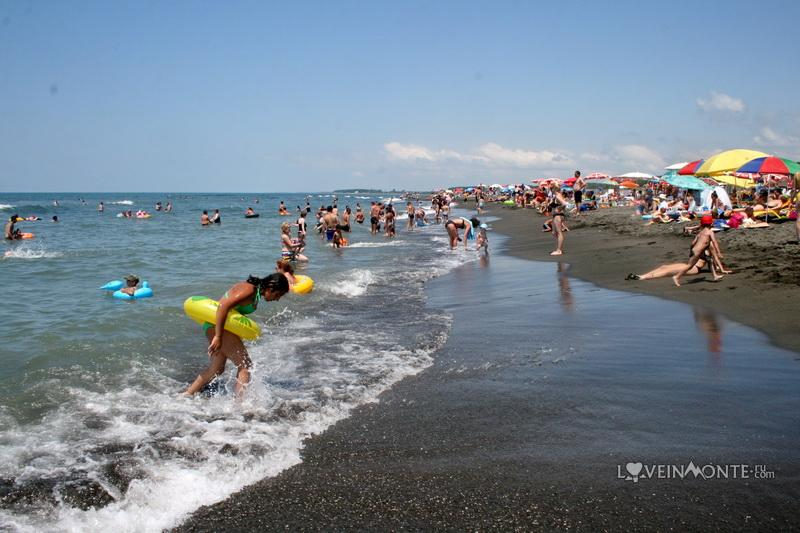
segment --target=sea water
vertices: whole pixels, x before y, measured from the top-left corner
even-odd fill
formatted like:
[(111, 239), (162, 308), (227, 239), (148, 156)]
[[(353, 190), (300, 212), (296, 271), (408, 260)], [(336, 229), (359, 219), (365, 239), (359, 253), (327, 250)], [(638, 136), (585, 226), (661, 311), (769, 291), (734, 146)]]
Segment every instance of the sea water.
[[(186, 399), (178, 395), (207, 364), (206, 340), (199, 326), (183, 315), (182, 302), (192, 294), (219, 298), (231, 285), (250, 276), (271, 274), (280, 255), (280, 223), (296, 221), (297, 208), (309, 200), (314, 210), (333, 201), (330, 194), (59, 194), (0, 194), (0, 215), (41, 216), (41, 221), (20, 223), (22, 230), (37, 235), (33, 240), (5, 244), (0, 264), (0, 362), (0, 528), (27, 531), (156, 531), (178, 524), (192, 509), (221, 500), (244, 486), (298, 463), (303, 439), (323, 430), (398, 381), (431, 365), (432, 355), (447, 339), (451, 316), (425, 305), (424, 282), (476, 257), (474, 252), (450, 251), (441, 225), (398, 232), (396, 239), (369, 235), (369, 196), (339, 195), (339, 209), (354, 209), (349, 248), (335, 250), (313, 233), (313, 214), (309, 217), (308, 264), (297, 269), (317, 282), (311, 295), (287, 295), (279, 302), (263, 302), (254, 316), (265, 334), (247, 346), (254, 364), (252, 383), (241, 402), (230, 394)], [(98, 287), (131, 273), (150, 283), (155, 297), (129, 302), (116, 300)], [(203, 228), (198, 221), (202, 210), (220, 209), (223, 223)], [(119, 218), (118, 212), (145, 209), (154, 215), (146, 220)], [(235, 369), (229, 364), (219, 388), (231, 391)], [(357, 201), (368, 217), (364, 226), (354, 223)], [(172, 213), (155, 212), (155, 201), (174, 204)], [(277, 206), (283, 199), (293, 216), (278, 216)], [(245, 208), (252, 207), (262, 216), (245, 220)], [(105, 213), (97, 213), (98, 202), (105, 202)]]

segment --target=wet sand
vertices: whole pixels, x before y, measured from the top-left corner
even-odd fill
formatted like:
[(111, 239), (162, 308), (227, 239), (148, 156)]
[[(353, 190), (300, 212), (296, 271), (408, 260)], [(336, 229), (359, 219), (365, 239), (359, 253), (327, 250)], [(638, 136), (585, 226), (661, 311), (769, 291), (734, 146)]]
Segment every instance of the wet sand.
[[(636, 294), (608, 291), (568, 276), (566, 268), (494, 254), (490, 260), (468, 264), (428, 284), (429, 305), (449, 311), (454, 318), (450, 337), (431, 367), (380, 395), (380, 403), (364, 406), (326, 432), (307, 441), (301, 464), (249, 487), (218, 504), (198, 510), (178, 531), (247, 530), (470, 530), (691, 531), (790, 530), (800, 526), (796, 505), (800, 492), (800, 370), (798, 354), (770, 346), (763, 335), (703, 309)], [(618, 477), (628, 462), (650, 464), (686, 464), (691, 460), (698, 464), (761, 463), (774, 473), (774, 479), (642, 479), (635, 483)]]
[(662, 264), (686, 262), (692, 237), (681, 235), (686, 224), (646, 225), (638, 218), (631, 218), (632, 208), (601, 209), (580, 217), (569, 217), (568, 222), (571, 231), (566, 234), (565, 254), (558, 259), (548, 255), (555, 247), (555, 240), (550, 233), (542, 233), (543, 217), (531, 209), (507, 208), (492, 204), (487, 213), (501, 218), (491, 225), (495, 231), (510, 236), (506, 251), (512, 256), (540, 261), (558, 261), (569, 264), (569, 274), (607, 288), (648, 294), (709, 308), (732, 319), (765, 332), (779, 346), (800, 352), (800, 245), (795, 244), (794, 222), (774, 224), (767, 228), (718, 232), (717, 237), (725, 255), (724, 264), (735, 273), (715, 283), (709, 273), (684, 278), (680, 288), (674, 286), (670, 278), (644, 281), (625, 281), (627, 273), (642, 274)]

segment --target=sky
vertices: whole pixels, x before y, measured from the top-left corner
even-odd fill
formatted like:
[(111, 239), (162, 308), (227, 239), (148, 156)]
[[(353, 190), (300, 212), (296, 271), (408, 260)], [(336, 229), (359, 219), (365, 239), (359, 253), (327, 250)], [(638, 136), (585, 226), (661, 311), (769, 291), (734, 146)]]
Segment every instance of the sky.
[(518, 182), (539, 177), (567, 177), (577, 170), (617, 175), (630, 170), (660, 174), (665, 165), (706, 157), (724, 149), (745, 147), (800, 160), (800, 35), (800, 2), (725, 2), (429, 1), (212, 2), (200, 1), (73, 2), (0, 0), (0, 191), (122, 191), (295, 192), (346, 188), (427, 189), (458, 184)]

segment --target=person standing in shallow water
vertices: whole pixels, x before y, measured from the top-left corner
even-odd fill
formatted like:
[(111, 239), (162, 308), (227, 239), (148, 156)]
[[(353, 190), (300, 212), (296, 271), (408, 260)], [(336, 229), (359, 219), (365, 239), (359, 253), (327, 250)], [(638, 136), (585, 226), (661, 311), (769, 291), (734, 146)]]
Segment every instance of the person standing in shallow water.
[(250, 372), (252, 365), (249, 355), (240, 337), (224, 329), (224, 325), (230, 310), (234, 309), (243, 315), (251, 314), (256, 310), (260, 301), (277, 301), (289, 291), (289, 283), (284, 273), (275, 273), (263, 278), (251, 276), (245, 281), (237, 283), (225, 293), (219, 303), (214, 324), (204, 323), (203, 329), (209, 342), (208, 351), (210, 361), (208, 366), (182, 394), (188, 397), (196, 393), (217, 376), (223, 373), (228, 359), (238, 367), (235, 391), (237, 398), (241, 396), (251, 379)]

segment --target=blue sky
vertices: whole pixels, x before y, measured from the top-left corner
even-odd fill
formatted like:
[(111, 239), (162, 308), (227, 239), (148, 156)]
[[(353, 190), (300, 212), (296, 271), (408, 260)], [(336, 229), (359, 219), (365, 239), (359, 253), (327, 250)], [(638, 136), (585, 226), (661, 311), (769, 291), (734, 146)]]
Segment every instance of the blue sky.
[(422, 188), (481, 181), (506, 182), (544, 176), (567, 176), (577, 168), (587, 172), (659, 171), (664, 165), (704, 157), (723, 148), (747, 147), (800, 159), (800, 39), (796, 31), (800, 2), (551, 2), (128, 2), (4, 2), (0, 3), (0, 191), (307, 191), (349, 187)]

